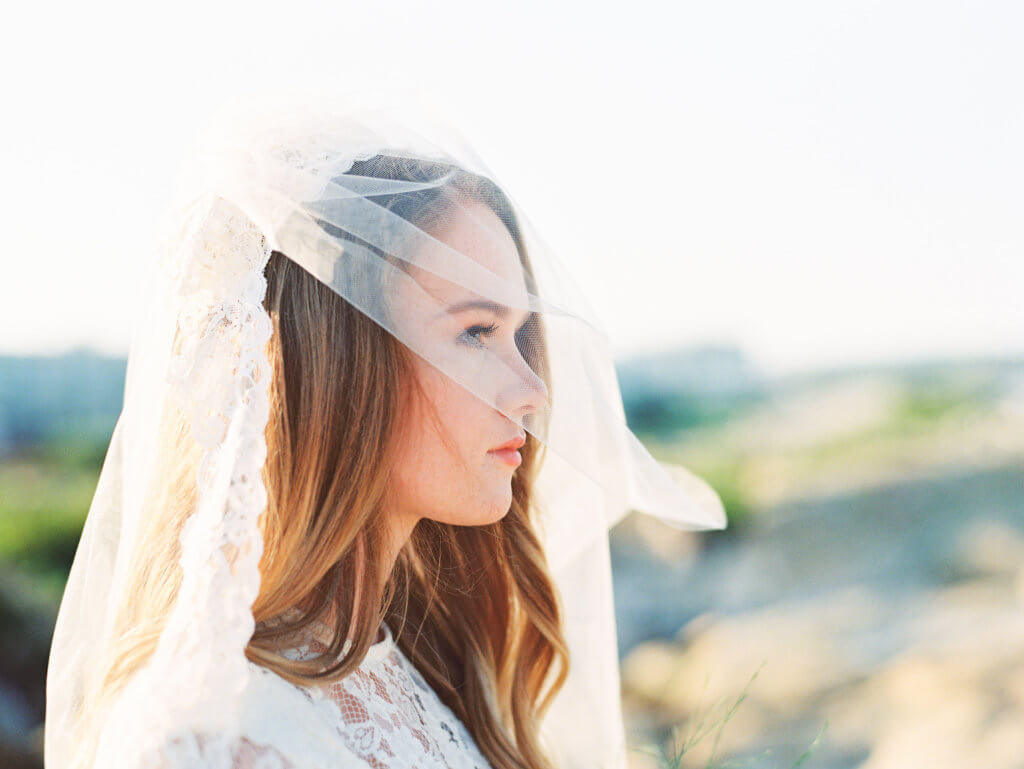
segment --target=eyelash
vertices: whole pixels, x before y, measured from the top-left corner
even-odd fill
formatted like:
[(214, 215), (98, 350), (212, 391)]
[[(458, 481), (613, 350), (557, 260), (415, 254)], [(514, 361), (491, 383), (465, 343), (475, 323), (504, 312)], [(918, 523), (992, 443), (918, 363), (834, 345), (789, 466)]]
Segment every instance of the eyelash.
[(498, 326), (493, 323), (487, 326), (475, 325), (468, 328), (461, 334), (462, 338), (469, 339), (466, 343), (474, 347), (478, 347), (482, 346), (479, 341), (479, 337), (474, 337), (472, 332), (475, 331), (485, 336), (489, 336), (497, 330)]

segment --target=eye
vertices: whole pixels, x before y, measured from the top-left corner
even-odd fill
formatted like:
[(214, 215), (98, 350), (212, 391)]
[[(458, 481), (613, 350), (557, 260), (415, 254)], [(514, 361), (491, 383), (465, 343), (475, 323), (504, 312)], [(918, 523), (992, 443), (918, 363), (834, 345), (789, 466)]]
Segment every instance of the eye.
[(497, 330), (498, 326), (492, 323), (486, 326), (476, 325), (469, 327), (460, 335), (460, 339), (471, 346), (478, 347), (484, 346), (480, 339), (481, 336), (490, 336)]

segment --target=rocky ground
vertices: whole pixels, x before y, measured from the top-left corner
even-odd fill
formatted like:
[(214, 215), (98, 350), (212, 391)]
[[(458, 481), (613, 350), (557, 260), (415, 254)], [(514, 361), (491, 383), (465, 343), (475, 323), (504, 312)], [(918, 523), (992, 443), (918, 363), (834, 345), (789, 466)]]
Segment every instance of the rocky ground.
[[(846, 455), (816, 475), (816, 484), (781, 483), (794, 477), (794, 455), (775, 455), (773, 463), (781, 475), (742, 530), (729, 536), (677, 532), (646, 516), (630, 515), (613, 533), (612, 549), (622, 661), (624, 703), (633, 769), (664, 767), (666, 762), (643, 751), (664, 745), (674, 726), (678, 750), (704, 732), (704, 737), (683, 752), (679, 767), (703, 767), (713, 757), (727, 766), (792, 767), (810, 747), (803, 769), (1024, 768), (1024, 451), (1024, 433), (1017, 415), (997, 410), (941, 426), (940, 439), (908, 436), (882, 442), (860, 462)], [(882, 455), (885, 472), (865, 472), (863, 464)]]

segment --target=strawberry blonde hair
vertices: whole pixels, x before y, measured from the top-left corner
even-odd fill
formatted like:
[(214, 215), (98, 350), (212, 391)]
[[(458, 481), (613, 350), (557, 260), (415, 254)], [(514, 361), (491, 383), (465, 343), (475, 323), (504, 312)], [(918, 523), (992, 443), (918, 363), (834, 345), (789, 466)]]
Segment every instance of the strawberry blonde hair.
[[(554, 769), (538, 737), (541, 720), (568, 675), (569, 656), (562, 626), (563, 609), (537, 532), (532, 490), (544, 447), (528, 432), (521, 463), (512, 477), (512, 505), (503, 519), (487, 525), (459, 526), (421, 518), (389, 571), (381, 559), (389, 552), (383, 504), (402, 423), (422, 400), (409, 351), (398, 339), (279, 251), (273, 251), (267, 264), (265, 306), (274, 327), (267, 351), (271, 364), (270, 417), (266, 428), (267, 458), (262, 472), (269, 502), (260, 522), (264, 547), (260, 562), (260, 590), (252, 608), (257, 628), (245, 651), (250, 660), (297, 684), (320, 685), (346, 677), (361, 663), (382, 621), (391, 628), (396, 644), (462, 722), (494, 769)], [(90, 715), (97, 715), (153, 653), (181, 582), (178, 535), (194, 504), (196, 462), (185, 417), (169, 405), (162, 422), (165, 471), (159, 474), (152, 519), (145, 521), (135, 556), (132, 584), (119, 612), (114, 637), (123, 639), (108, 661)], [(375, 198), (375, 202), (428, 231), (438, 225), (438, 200), (453, 189), (459, 199), (486, 203), (505, 224), (517, 247), (529, 289), (534, 278), (511, 204), (491, 181), (441, 162), (380, 155), (355, 163), (349, 173), (410, 181), (436, 180), (448, 174), (444, 187)], [(334, 643), (316, 660), (296, 661), (280, 655), (287, 636), (325, 619), (334, 632)], [(549, 379), (540, 318), (534, 314), (517, 339), (521, 352), (538, 376)], [(283, 624), (281, 615), (297, 608), (299, 620)], [(351, 647), (342, 655), (345, 638), (352, 638)]]

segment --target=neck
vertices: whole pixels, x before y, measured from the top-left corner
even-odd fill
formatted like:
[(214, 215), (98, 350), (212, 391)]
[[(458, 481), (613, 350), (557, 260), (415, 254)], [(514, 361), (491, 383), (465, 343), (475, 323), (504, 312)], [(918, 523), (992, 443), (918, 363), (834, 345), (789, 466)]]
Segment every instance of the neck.
[[(382, 572), (385, 579), (390, 576), (396, 562), (398, 554), (409, 538), (419, 518), (397, 514), (390, 517), (390, 525), (386, 542), (387, 553)], [(356, 616), (359, 610), (362, 591), (362, 570), (358, 570), (352, 614)], [(331, 604), (323, 621), (329, 627), (334, 627), (338, 617), (337, 604)], [(361, 564), (365, 555), (360, 544), (357, 551), (357, 561)], [(373, 643), (384, 640), (384, 632), (381, 627), (375, 637)], [(351, 636), (347, 639), (352, 640)]]

